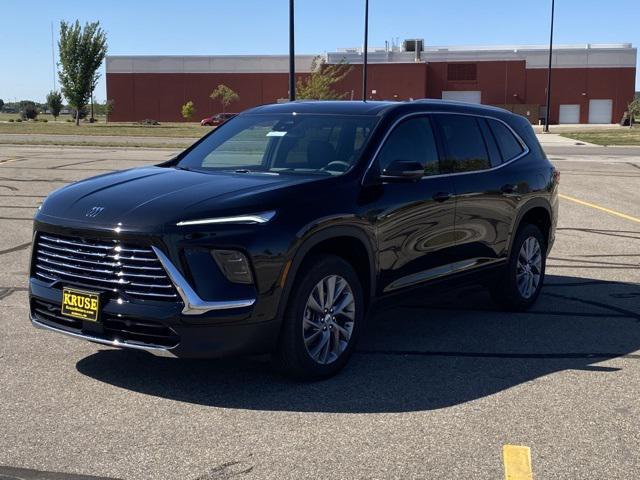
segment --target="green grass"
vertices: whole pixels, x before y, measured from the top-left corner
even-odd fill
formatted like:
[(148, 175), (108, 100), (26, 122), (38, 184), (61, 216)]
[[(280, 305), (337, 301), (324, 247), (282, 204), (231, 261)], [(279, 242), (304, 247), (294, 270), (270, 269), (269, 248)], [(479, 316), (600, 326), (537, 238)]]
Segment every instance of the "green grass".
[(50, 115), (41, 115), (37, 118), (46, 118), (48, 122), (38, 122), (28, 121), (8, 123), (9, 119), (16, 119), (19, 115), (2, 113), (0, 117), (0, 134), (40, 134), (47, 135), (128, 136), (155, 137), (179, 137), (198, 138), (210, 131), (212, 127), (202, 127), (196, 123), (165, 123), (155, 126), (148, 126), (131, 123), (105, 123), (103, 118), (94, 124), (82, 123), (78, 127), (74, 123), (65, 121), (68, 116), (61, 117), (55, 122)]
[(581, 141), (605, 146), (628, 145), (633, 145), (640, 146), (640, 125), (635, 125), (632, 129), (624, 127), (613, 129), (569, 132), (561, 133), (561, 136)]
[[(15, 120), (16, 119), (20, 117), (20, 115), (16, 113), (0, 113), (0, 121), (7, 121), (11, 119)], [(53, 121), (54, 119), (52, 115), (46, 114), (41, 114), (37, 117), (40, 119), (46, 119), (49, 121)], [(59, 117), (59, 121), (64, 121), (63, 117)]]
[(114, 147), (131, 148), (154, 148), (177, 149), (184, 149), (191, 144), (188, 142), (166, 142), (161, 143), (147, 142), (124, 142), (115, 140), (103, 142), (92, 141), (88, 136), (86, 141), (80, 140), (70, 140), (63, 138), (59, 140), (50, 139), (42, 140), (13, 140), (9, 141), (0, 139), (0, 145), (6, 144), (11, 145), (46, 146), (60, 146), (83, 147), (101, 147), (110, 148)]

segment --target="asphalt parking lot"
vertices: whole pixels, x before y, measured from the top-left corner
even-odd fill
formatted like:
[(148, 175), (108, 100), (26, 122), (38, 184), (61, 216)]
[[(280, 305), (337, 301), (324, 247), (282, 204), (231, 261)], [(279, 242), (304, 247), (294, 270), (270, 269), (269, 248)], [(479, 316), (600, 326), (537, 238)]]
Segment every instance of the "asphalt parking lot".
[[(141, 353), (113, 350), (31, 328), (28, 316), (26, 285), (32, 214), (47, 192), (72, 181), (107, 171), (157, 162), (170, 157), (172, 150), (10, 146), (1, 145), (0, 154), (0, 466), (126, 479), (321, 478), (414, 478), (503, 479), (502, 445), (513, 444), (530, 446), (535, 479), (638, 479), (640, 472), (640, 148), (620, 148), (556, 146), (547, 151), (561, 172), (561, 210), (555, 246), (548, 263), (547, 283), (533, 311), (520, 314), (498, 312), (483, 290), (474, 286), (437, 296), (407, 299), (401, 306), (374, 311), (367, 332), (348, 368), (336, 378), (313, 384), (295, 384), (275, 374), (264, 357), (217, 361), (188, 361), (157, 358)], [(0, 478), (16, 471), (0, 468)]]

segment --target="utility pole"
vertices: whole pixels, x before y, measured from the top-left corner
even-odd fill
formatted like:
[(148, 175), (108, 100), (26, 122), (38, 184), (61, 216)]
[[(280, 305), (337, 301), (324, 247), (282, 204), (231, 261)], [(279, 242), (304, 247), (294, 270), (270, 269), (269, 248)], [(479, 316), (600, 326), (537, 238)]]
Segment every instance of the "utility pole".
[(369, 4), (369, 0), (365, 0), (365, 15), (364, 36), (363, 59), (363, 66), (362, 89), (363, 101), (367, 101), (367, 71), (368, 49), (368, 20)]
[(289, 101), (295, 101), (296, 97), (295, 62), (295, 53), (294, 34), (295, 30), (294, 25), (294, 0), (289, 0)]
[(56, 70), (55, 57), (54, 36), (54, 31), (53, 22), (51, 22), (51, 40), (52, 58), (52, 62), (53, 84), (53, 90), (56, 91)]
[(552, 67), (553, 45), (554, 21), (554, 12), (555, 0), (551, 0), (551, 24), (550, 35), (549, 54), (547, 87), (546, 110), (546, 116), (544, 130), (545, 134), (549, 132), (550, 113), (551, 97), (551, 89)]

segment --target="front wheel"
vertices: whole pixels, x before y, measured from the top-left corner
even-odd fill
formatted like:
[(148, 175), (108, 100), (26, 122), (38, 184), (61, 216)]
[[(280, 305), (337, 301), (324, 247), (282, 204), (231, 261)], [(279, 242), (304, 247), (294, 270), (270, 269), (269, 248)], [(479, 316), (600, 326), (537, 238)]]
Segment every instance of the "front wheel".
[(344, 367), (352, 353), (361, 328), (364, 315), (364, 301), (360, 281), (352, 266), (342, 258), (332, 255), (315, 256), (304, 263), (296, 278), (296, 283), (291, 292), (283, 321), (283, 326), (275, 359), (284, 373), (297, 379), (308, 380), (324, 378), (333, 375)]
[(544, 281), (546, 261), (546, 243), (540, 229), (534, 225), (528, 224), (520, 229), (513, 244), (507, 266), (502, 275), (491, 287), (491, 293), (494, 301), (506, 310), (517, 311), (524, 311), (534, 304), (539, 295)]

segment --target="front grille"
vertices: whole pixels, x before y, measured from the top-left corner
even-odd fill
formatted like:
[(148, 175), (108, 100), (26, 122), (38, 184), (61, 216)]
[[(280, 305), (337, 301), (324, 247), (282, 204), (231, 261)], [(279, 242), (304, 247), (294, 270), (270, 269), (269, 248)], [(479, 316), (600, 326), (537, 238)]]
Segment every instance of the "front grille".
[(43, 320), (63, 327), (67, 330), (78, 332), (82, 329), (82, 320), (62, 316), (60, 307), (50, 303), (34, 299), (33, 299), (31, 304), (32, 314), (36, 316), (38, 320)]
[[(140, 345), (173, 348), (179, 343), (180, 339), (174, 330), (164, 325), (150, 321), (142, 321), (122, 316), (114, 316), (105, 314), (91, 331), (92, 335), (112, 341), (117, 340), (121, 342)], [(59, 305), (37, 299), (32, 299), (31, 307), (32, 313), (37, 320), (46, 324), (77, 334), (82, 334), (83, 321), (63, 316)]]
[(117, 240), (98, 240), (41, 233), (37, 239), (34, 251), (34, 275), (46, 281), (57, 281), (66, 285), (76, 285), (102, 291), (109, 291), (135, 299), (158, 300), (177, 300), (177, 293), (160, 262), (151, 248), (123, 243)]

